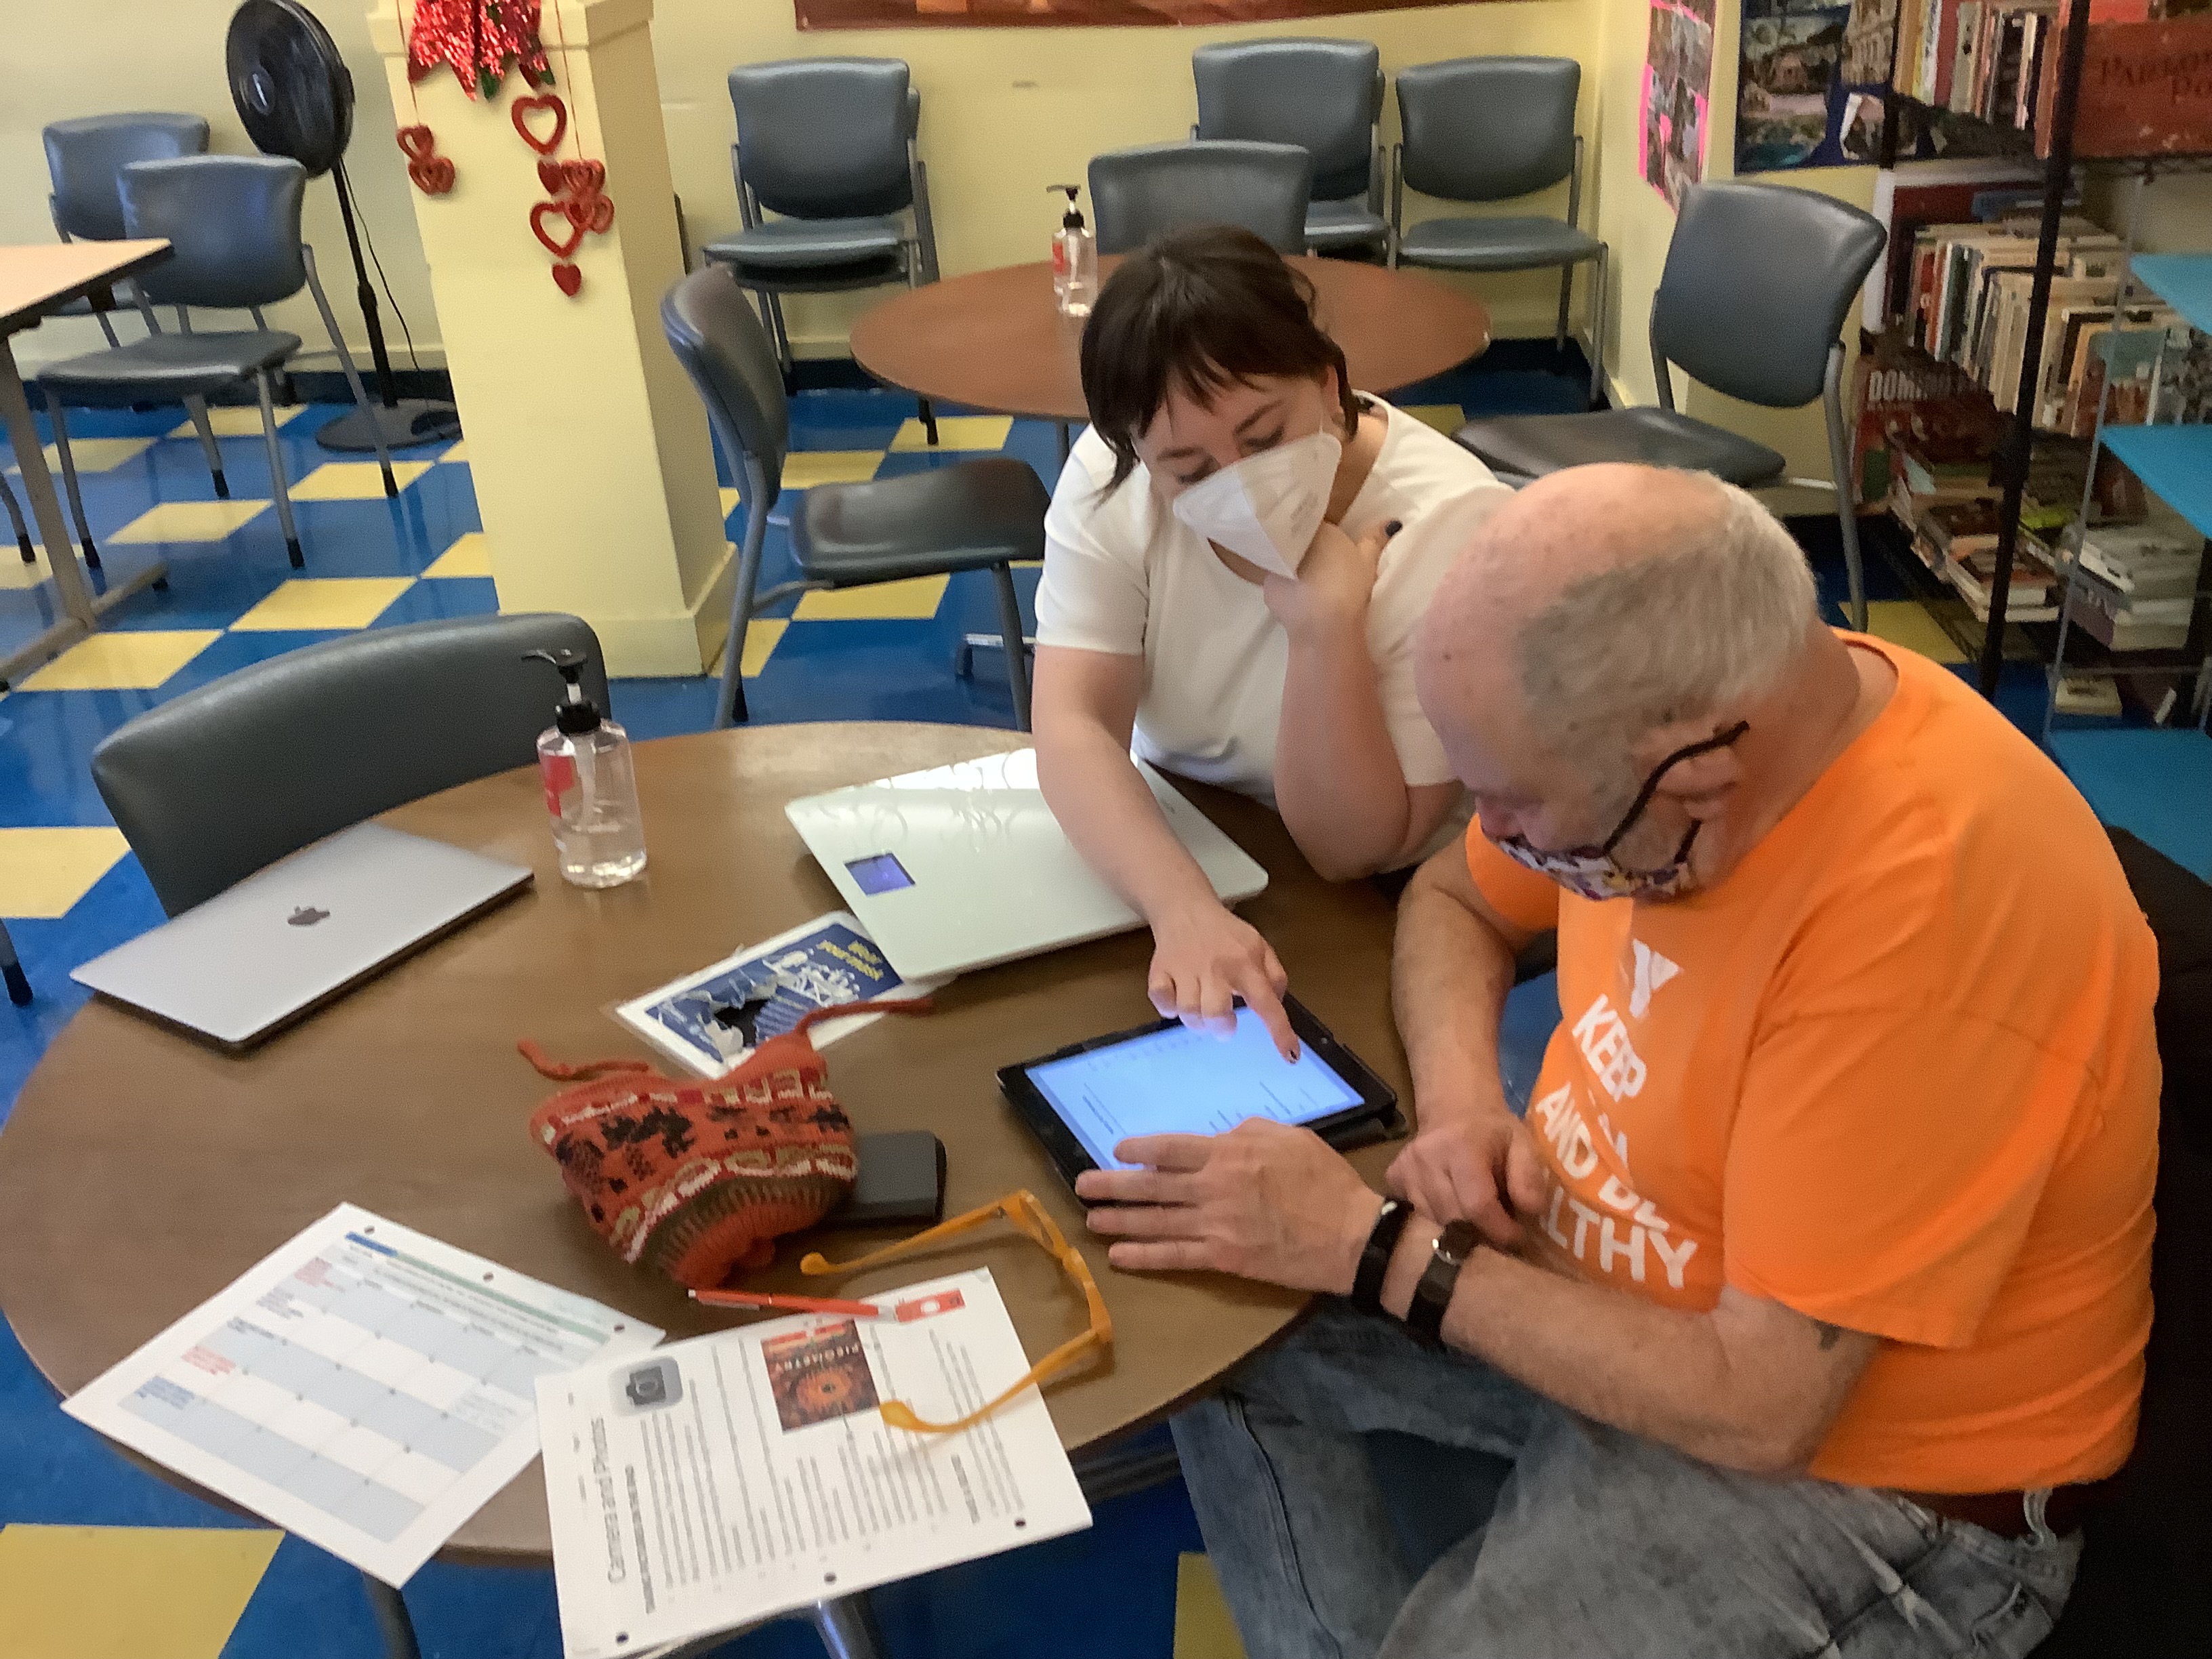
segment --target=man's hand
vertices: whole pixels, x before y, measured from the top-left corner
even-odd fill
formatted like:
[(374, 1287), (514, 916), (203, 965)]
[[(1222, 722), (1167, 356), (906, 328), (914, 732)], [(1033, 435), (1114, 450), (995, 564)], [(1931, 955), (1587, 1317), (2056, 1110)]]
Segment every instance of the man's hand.
[(1263, 600), (1293, 637), (1331, 630), (1354, 630), (1364, 642), (1367, 614), (1383, 550), (1395, 531), (1395, 525), (1376, 525), (1354, 543), (1338, 526), (1324, 522), (1316, 533), (1294, 580), (1270, 573), (1262, 582)]
[(1287, 1061), (1297, 1060), (1300, 1048), (1282, 1002), (1288, 983), (1286, 972), (1263, 936), (1216, 901), (1153, 921), (1155, 949), (1148, 980), (1148, 995), (1162, 1018), (1180, 1018), (1186, 1026), (1225, 1037), (1235, 1030), (1233, 999), (1240, 995), (1267, 1027), (1279, 1051)]
[(1115, 1156), (1142, 1169), (1087, 1171), (1076, 1182), (1079, 1196), (1099, 1205), (1088, 1216), (1092, 1231), (1124, 1241), (1111, 1245), (1108, 1259), (1116, 1267), (1138, 1271), (1212, 1270), (1315, 1292), (1346, 1294), (1352, 1287), (1361, 1252), (1378, 1213), (1380, 1201), (1346, 1161), (1310, 1130), (1255, 1118), (1219, 1136), (1163, 1135), (1132, 1138), (1115, 1147)]
[(1439, 1223), (1463, 1219), (1473, 1221), (1492, 1245), (1507, 1249), (1518, 1243), (1523, 1234), (1515, 1215), (1533, 1218), (1542, 1209), (1549, 1185), (1530, 1130), (1501, 1104), (1455, 1111), (1430, 1122), (1425, 1110), (1422, 1128), (1394, 1160), (1386, 1176), (1387, 1188)]

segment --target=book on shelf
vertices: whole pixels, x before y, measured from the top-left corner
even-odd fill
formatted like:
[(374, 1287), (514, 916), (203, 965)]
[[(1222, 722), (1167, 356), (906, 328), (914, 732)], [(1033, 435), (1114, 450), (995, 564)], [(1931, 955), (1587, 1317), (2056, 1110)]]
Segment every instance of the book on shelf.
[(2070, 592), (2070, 620), (2113, 652), (2172, 649), (2186, 645), (2197, 602), (2193, 597), (2148, 599), (2124, 594), (2085, 571), (2076, 576)]
[(2111, 310), (2085, 321), (2072, 343), (2065, 383), (2055, 388), (2059, 417), (2051, 424), (2074, 437), (2088, 437), (2094, 429), (2101, 404), (2107, 426), (2147, 425), (2170, 407), (2161, 397), (2189, 352), (2191, 329), (2185, 319), (2167, 307), (2154, 305), (2125, 309), (2124, 322)]
[[(2057, 580), (2040, 543), (2023, 531), (2017, 538), (2010, 580), (2007, 589), (2008, 620), (2021, 623), (2057, 620)], [(1997, 563), (1996, 536), (1985, 538), (1954, 538), (1952, 556), (1942, 573), (1980, 621), (1988, 622)]]
[[(2074, 127), (2074, 153), (2085, 157), (2152, 156), (2212, 151), (2212, 76), (2203, 70), (2212, 49), (2212, 14), (2149, 20), (2137, 6), (2093, 0)], [(2061, 53), (2054, 49), (2043, 56), (2036, 103), (2045, 109), (2054, 106)], [(2036, 153), (2047, 157), (2053, 136), (2045, 122), (2035, 131)]]
[(1977, 48), (1980, 19), (1984, 8), (1980, 0), (1962, 0), (1954, 6), (1954, 52), (1948, 76), (1938, 103), (1953, 112), (1965, 113), (1978, 70), (1978, 58)]
[(2099, 580), (2130, 602), (2192, 598), (2198, 589), (2206, 539), (2178, 514), (2159, 504), (2142, 523), (2084, 526), (2078, 522), (2069, 526), (2055, 549), (2062, 569), (2078, 560), (2080, 571)]
[(2040, 205), (2038, 169), (2021, 157), (1970, 157), (1905, 162), (1877, 173), (1870, 211), (1888, 230), (1888, 239), (1866, 286), (1862, 317), (1866, 329), (1879, 332), (1903, 307), (1919, 232), (1925, 227), (1971, 221), (1996, 222), (2008, 208)]

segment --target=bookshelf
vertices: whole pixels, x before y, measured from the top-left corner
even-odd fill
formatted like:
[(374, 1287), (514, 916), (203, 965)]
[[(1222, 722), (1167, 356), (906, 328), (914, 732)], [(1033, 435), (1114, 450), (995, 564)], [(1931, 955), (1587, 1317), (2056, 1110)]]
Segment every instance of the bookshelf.
[[(1994, 577), (1978, 646), (1978, 683), (1984, 696), (1995, 696), (2004, 663), (2010, 583), (2020, 550), (2021, 511), (2038, 441), (2039, 380), (2068, 199), (2078, 181), (2076, 130), (2093, 33), (2107, 58), (2115, 51), (2212, 49), (2212, 18), (2142, 23), (2092, 21), (2093, 0), (1965, 6), (1958, 0), (1904, 0), (1893, 40), (1881, 165), (1894, 169), (1906, 111), (1946, 134), (1946, 155), (2021, 158), (2041, 170), (2035, 254), (2016, 360), (2008, 349), (2002, 360), (2017, 385), (1990, 477), (1999, 489)], [(2099, 443), (2133, 467), (2138, 456), (2153, 471), (2139, 479), (2203, 529), (2212, 518), (2212, 445), (2203, 442), (2204, 428), (2102, 428), (2090, 442), (2089, 476), (2093, 481)], [(2212, 123), (2185, 109), (2164, 130), (2136, 119), (2124, 136), (2100, 107), (2081, 162), (2134, 173), (2139, 190), (2154, 172), (2201, 171), (2212, 145)], [(2201, 329), (2212, 323), (2212, 255), (2148, 255), (2132, 262), (2135, 274)], [(2055, 696), (2076, 567), (2069, 567), (2062, 587), (2051, 685)], [(2005, 19), (1992, 34), (1985, 27), (1972, 54), (1960, 42), (1967, 20), (2002, 12)], [(2129, 153), (2148, 137), (2156, 154)], [(2107, 97), (2101, 76), (2091, 100)]]
[[(2063, 568), (2057, 641), (2048, 673), (2043, 734), (2047, 744), (2057, 716), (2061, 684), (2070, 674), (2078, 678), (2192, 680), (2198, 724), (2212, 718), (2212, 702), (2206, 702), (2208, 631), (2203, 602), (2212, 596), (2212, 547), (2198, 555), (2193, 592), (2189, 592), (2188, 639), (2179, 650), (2112, 653), (2074, 630), (2073, 620), (2091, 583), (2078, 560)], [(2144, 489), (2178, 514), (2197, 536), (2212, 541), (2212, 426), (2199, 424), (2108, 425), (2111, 382), (2108, 376), (2092, 438), (2081, 519), (2086, 527), (2099, 449), (2108, 451), (2127, 466)], [(2199, 331), (2212, 331), (2212, 253), (2134, 255), (2132, 246), (2142, 191), (2140, 180), (2130, 196), (2121, 283), (2124, 292), (2131, 280), (2148, 288)], [(2068, 664), (2069, 638), (2074, 641), (2076, 660)], [(2178, 702), (2181, 686), (2173, 684), (2171, 696)]]

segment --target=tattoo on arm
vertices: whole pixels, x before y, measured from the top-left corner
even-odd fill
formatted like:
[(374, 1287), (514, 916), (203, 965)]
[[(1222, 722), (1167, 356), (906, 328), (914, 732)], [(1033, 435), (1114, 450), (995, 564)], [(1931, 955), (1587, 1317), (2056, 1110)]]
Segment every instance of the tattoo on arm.
[(1814, 1321), (1816, 1327), (1820, 1334), (1819, 1345), (1820, 1351), (1825, 1352), (1832, 1350), (1838, 1341), (1843, 1333), (1841, 1327), (1824, 1322)]

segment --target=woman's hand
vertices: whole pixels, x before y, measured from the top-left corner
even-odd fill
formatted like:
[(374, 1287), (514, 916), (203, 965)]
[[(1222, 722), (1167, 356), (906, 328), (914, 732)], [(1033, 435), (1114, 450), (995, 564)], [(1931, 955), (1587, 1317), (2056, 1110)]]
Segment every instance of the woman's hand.
[(1079, 1196), (1097, 1205), (1087, 1218), (1093, 1232), (1121, 1240), (1109, 1248), (1109, 1261), (1125, 1271), (1212, 1270), (1311, 1291), (1346, 1295), (1352, 1289), (1358, 1260), (1378, 1213), (1381, 1202), (1347, 1162), (1310, 1130), (1254, 1118), (1216, 1137), (1173, 1134), (1132, 1138), (1115, 1147), (1115, 1158), (1144, 1168), (1086, 1171), (1076, 1182)]
[(1373, 527), (1355, 543), (1337, 525), (1323, 522), (1309, 548), (1295, 580), (1271, 574), (1265, 578), (1262, 595), (1272, 613), (1294, 637), (1327, 631), (1354, 631), (1364, 642), (1366, 617), (1384, 547), (1400, 526), (1394, 521)]
[(1299, 1048), (1282, 1003), (1288, 976), (1273, 950), (1259, 933), (1216, 901), (1154, 921), (1155, 951), (1149, 975), (1148, 994), (1162, 1017), (1180, 1018), (1186, 1026), (1225, 1037), (1235, 1030), (1234, 998), (1240, 996), (1265, 1024), (1284, 1059), (1294, 1061)]

